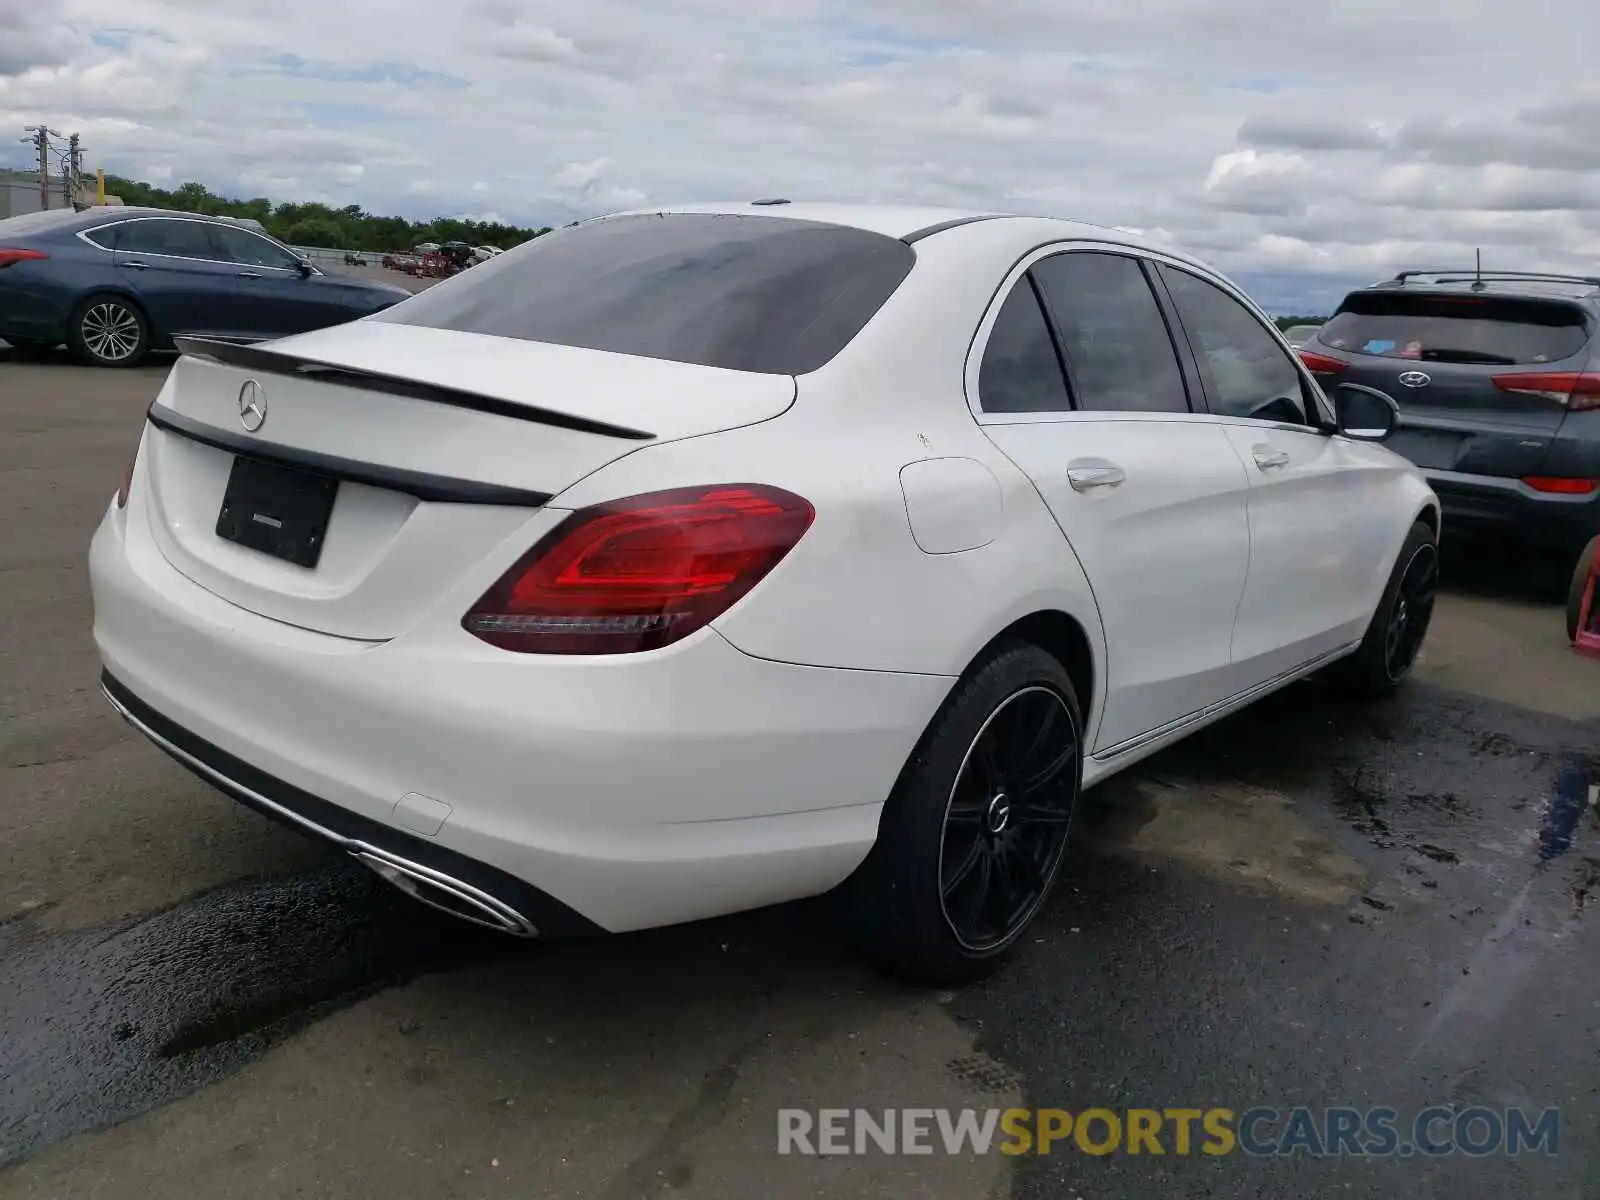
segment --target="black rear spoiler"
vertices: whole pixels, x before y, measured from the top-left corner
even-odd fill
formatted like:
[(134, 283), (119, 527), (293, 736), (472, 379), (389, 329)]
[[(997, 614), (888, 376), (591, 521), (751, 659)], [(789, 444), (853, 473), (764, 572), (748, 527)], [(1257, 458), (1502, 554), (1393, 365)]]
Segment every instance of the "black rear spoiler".
[(395, 395), (549, 426), (629, 440), (652, 440), (656, 435), (649, 432), (478, 393), (352, 367), (318, 361), (265, 345), (198, 336), (178, 336), (173, 339), (178, 350), (185, 355), (262, 374), (301, 378)]

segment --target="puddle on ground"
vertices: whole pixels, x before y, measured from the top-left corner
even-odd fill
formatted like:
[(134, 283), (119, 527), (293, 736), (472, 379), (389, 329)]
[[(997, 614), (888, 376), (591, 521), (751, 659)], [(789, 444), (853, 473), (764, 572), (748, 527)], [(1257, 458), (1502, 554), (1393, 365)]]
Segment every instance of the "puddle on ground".
[(1538, 858), (1542, 864), (1570, 852), (1586, 812), (1600, 813), (1596, 806), (1596, 793), (1600, 791), (1600, 774), (1593, 763), (1582, 759), (1573, 759), (1562, 766), (1558, 774), (1554, 792), (1546, 806), (1538, 837)]
[(65, 1135), (117, 1123), (226, 1074), (309, 1022), (374, 990), (420, 974), (520, 951), (523, 945), (435, 913), (380, 883), (361, 867), (341, 863), (313, 875), (235, 885), (196, 897), (170, 910), (96, 931), (49, 935), (26, 920), (0, 926), (0, 1030), (0, 1166)]

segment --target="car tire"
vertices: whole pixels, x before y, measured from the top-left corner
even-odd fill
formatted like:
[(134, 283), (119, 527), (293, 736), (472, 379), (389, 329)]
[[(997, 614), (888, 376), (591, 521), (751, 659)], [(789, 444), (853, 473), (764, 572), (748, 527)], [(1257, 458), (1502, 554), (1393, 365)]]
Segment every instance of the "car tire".
[(876, 843), (863, 864), (834, 897), (845, 934), (887, 973), (916, 983), (948, 984), (982, 977), (1002, 961), (1041, 910), (1060, 871), (1081, 786), (1083, 727), (1079, 703), (1068, 673), (1054, 657), (1031, 643), (1011, 642), (994, 649), (962, 678), (930, 723), (885, 804)]
[(1428, 524), (1418, 521), (1410, 528), (1380, 600), (1358, 650), (1332, 667), (1328, 679), (1352, 694), (1374, 698), (1392, 694), (1409, 675), (1428, 631), (1437, 591), (1439, 553), (1437, 536)]
[[(1575, 644), (1578, 636), (1583, 594), (1600, 548), (1600, 535), (1590, 541), (1580, 556), (1572, 577), (1566, 605), (1566, 628), (1568, 641)], [(1600, 607), (1600, 594), (1592, 602), (1591, 620), (1594, 607)]]
[(118, 368), (132, 367), (142, 361), (148, 352), (150, 337), (149, 322), (137, 304), (122, 295), (104, 293), (91, 296), (77, 306), (69, 323), (68, 343), (76, 357), (90, 365)]

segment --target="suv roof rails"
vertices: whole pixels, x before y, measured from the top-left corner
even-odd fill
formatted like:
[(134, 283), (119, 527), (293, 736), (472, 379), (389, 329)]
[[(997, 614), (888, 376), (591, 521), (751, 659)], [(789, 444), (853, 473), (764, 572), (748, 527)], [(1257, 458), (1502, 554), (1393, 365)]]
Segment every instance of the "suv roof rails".
[(1457, 283), (1486, 281), (1486, 280), (1560, 282), (1586, 284), (1600, 289), (1600, 277), (1550, 273), (1495, 270), (1488, 272), (1481, 272), (1474, 268), (1431, 270), (1407, 270), (1397, 273), (1390, 282), (1402, 284), (1413, 278), (1425, 276), (1434, 277), (1437, 282)]

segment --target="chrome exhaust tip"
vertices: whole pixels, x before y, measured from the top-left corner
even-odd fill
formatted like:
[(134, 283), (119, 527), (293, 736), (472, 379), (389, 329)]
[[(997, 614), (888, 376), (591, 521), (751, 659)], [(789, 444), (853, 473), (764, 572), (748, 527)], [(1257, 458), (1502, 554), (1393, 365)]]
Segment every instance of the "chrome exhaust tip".
[(462, 920), (500, 932), (526, 938), (538, 936), (538, 930), (527, 918), (497, 898), (457, 879), (367, 845), (361, 844), (350, 849), (351, 855), (386, 881), (414, 899)]

